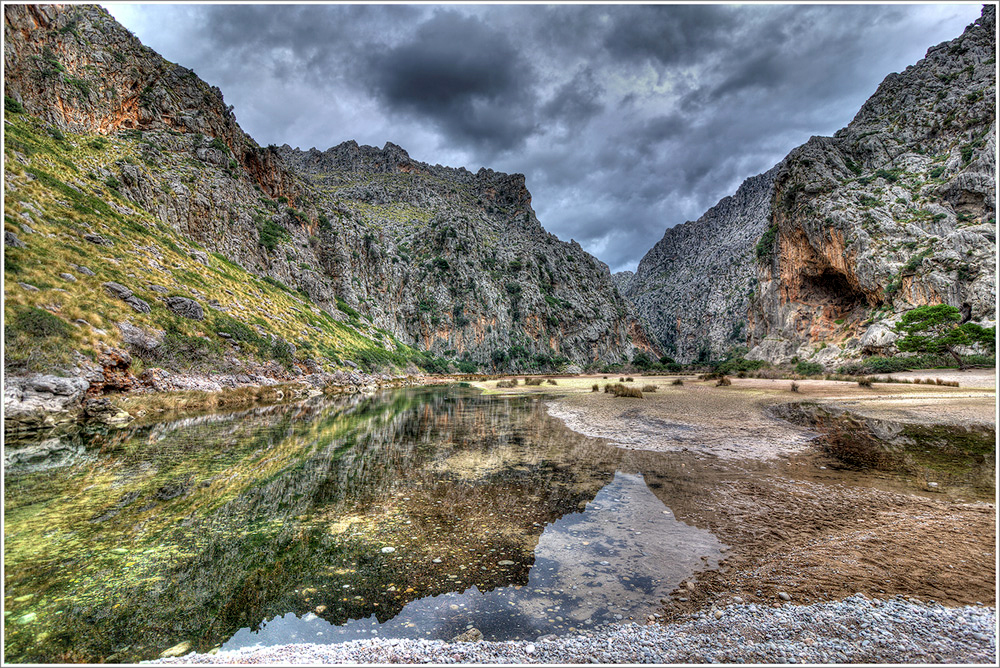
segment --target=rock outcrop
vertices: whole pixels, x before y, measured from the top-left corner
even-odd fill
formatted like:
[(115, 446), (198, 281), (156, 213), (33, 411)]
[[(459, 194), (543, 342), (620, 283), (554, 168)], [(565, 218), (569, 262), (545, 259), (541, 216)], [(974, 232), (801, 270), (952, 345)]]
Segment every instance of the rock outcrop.
[(888, 76), (848, 126), (831, 137), (815, 137), (791, 153), (777, 169), (771, 219), (772, 239), (762, 258), (757, 291), (749, 312), (751, 355), (777, 362), (813, 354), (825, 341), (840, 344), (848, 354), (860, 354), (862, 347), (888, 349), (884, 331), (904, 311), (925, 304), (945, 303), (961, 309), (966, 320), (993, 323), (995, 306), (995, 154), (996, 150), (995, 67), (995, 6), (987, 5), (981, 18), (958, 39), (931, 48), (924, 59), (900, 73)]

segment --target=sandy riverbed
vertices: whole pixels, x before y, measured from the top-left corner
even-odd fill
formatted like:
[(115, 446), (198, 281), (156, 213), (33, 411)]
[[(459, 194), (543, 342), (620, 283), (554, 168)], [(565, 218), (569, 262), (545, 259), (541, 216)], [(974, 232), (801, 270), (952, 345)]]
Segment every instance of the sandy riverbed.
[[(899, 476), (845, 469), (810, 445), (816, 433), (769, 416), (767, 409), (776, 404), (804, 401), (846, 408), (856, 415), (927, 425), (995, 425), (995, 372), (978, 370), (913, 372), (896, 376), (960, 381), (960, 387), (878, 382), (871, 390), (846, 381), (800, 380), (794, 393), (789, 380), (733, 379), (729, 388), (685, 376), (683, 386), (672, 385), (673, 378), (635, 376), (634, 386), (656, 385), (658, 390), (638, 400), (591, 392), (593, 383), (618, 382), (618, 377), (556, 378), (557, 385), (508, 389), (503, 392), (548, 392), (548, 411), (573, 429), (637, 451), (674, 451), (687, 459), (691, 474), (714, 480), (710, 493), (671, 504), (678, 518), (712, 531), (732, 549), (721, 569), (703, 571), (697, 581), (675, 593), (665, 604), (666, 618), (676, 618), (700, 608), (736, 599), (774, 603), (779, 590), (790, 594), (794, 602), (834, 601), (858, 592), (877, 598), (898, 594), (950, 604), (992, 603), (995, 598), (995, 506)], [(495, 393), (492, 382), (481, 385)]]

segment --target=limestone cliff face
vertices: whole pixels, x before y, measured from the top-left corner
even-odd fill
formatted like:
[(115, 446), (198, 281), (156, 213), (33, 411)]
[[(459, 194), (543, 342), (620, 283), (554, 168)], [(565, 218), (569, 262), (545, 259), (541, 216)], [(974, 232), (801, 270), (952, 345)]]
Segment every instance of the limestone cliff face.
[(623, 282), (622, 292), (661, 348), (678, 361), (686, 363), (708, 358), (719, 358), (733, 346), (744, 344), (746, 337), (746, 314), (750, 297), (757, 283), (756, 269), (754, 265), (754, 245), (768, 225), (775, 170), (747, 179), (733, 196), (726, 197), (697, 220), (668, 229), (662, 238), (641, 260), (636, 274)]
[(240, 127), (219, 91), (182, 66), (168, 62), (139, 41), (98, 6), (10, 5), (5, 6), (5, 93), (60, 132), (107, 136), (128, 144), (141, 159), (98, 160), (86, 165), (96, 182), (110, 182), (136, 212), (148, 212), (175, 231), (248, 270), (304, 292), (319, 307), (343, 323), (353, 308), (371, 320), (369, 325), (351, 316), (373, 340), (381, 339), (380, 329), (423, 350), (500, 369), (544, 368), (567, 363), (620, 362), (648, 344), (614, 287), (608, 269), (574, 242), (566, 243), (545, 232), (535, 216), (523, 176), (481, 170), (477, 173), (418, 163), (392, 143), (381, 149), (349, 143), (324, 151), (259, 146)]
[(588, 254), (576, 242), (565, 243), (543, 230), (531, 207), (531, 198), (521, 174), (509, 175), (482, 168), (477, 173), (416, 162), (401, 148), (389, 143), (382, 150), (349, 142), (325, 151), (278, 148), (282, 162), (311, 182), (311, 203), (328, 218), (313, 231), (316, 262), (325, 276), (334, 278), (336, 293), (356, 308), (371, 306), (375, 324), (438, 354), (450, 349), (477, 361), (503, 364), (540, 355), (565, 357), (576, 362), (619, 361), (631, 355), (632, 348), (652, 350), (639, 328), (627, 315), (624, 302), (615, 290), (608, 267)]
[(955, 40), (931, 48), (924, 59), (900, 73), (889, 75), (848, 126), (831, 137), (815, 137), (794, 151), (779, 165), (775, 180), (771, 222), (773, 237), (760, 265), (759, 286), (749, 312), (751, 356), (774, 361), (817, 355), (825, 360), (840, 354), (891, 352), (893, 335), (886, 330), (901, 313), (918, 305), (944, 303), (960, 308), (967, 320), (993, 322), (995, 305), (995, 162), (996, 140), (995, 79), (995, 6), (986, 6), (980, 19)]
[(995, 6), (985, 6), (982, 17), (959, 38), (930, 49), (923, 60), (901, 73), (889, 75), (848, 126), (831, 137), (814, 137), (765, 174), (747, 180), (733, 197), (724, 199), (700, 219), (669, 230), (643, 259), (634, 277), (619, 278), (621, 291), (658, 343), (680, 361), (719, 356), (736, 344), (750, 347), (749, 357), (779, 363), (796, 357), (828, 363), (838, 358), (894, 353), (892, 325), (904, 311), (923, 304), (946, 303), (960, 308), (968, 320), (993, 323), (995, 304), (995, 186), (996, 119), (995, 100)]

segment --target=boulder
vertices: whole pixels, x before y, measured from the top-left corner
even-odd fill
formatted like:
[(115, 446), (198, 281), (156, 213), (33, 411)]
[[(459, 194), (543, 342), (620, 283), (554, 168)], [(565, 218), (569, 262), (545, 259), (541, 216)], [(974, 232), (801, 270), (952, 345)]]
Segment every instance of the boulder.
[(900, 337), (896, 333), (885, 324), (881, 322), (877, 322), (870, 325), (861, 338), (860, 345), (862, 352), (866, 354), (874, 354), (887, 352), (893, 347), (895, 342)]
[(200, 304), (194, 300), (184, 297), (175, 296), (166, 298), (165, 303), (168, 309), (179, 316), (199, 321), (204, 319), (204, 311)]
[(133, 325), (128, 322), (119, 322), (117, 326), (121, 334), (122, 342), (132, 348), (135, 352), (142, 353), (153, 353), (162, 343), (165, 333), (161, 330), (149, 330)]
[(5, 377), (4, 394), (4, 431), (23, 429), (28, 430), (52, 426), (73, 419), (82, 399), (90, 384), (87, 380), (79, 377), (64, 378), (52, 375), (33, 375), (24, 377), (10, 376)]
[(127, 412), (114, 405), (109, 399), (102, 397), (87, 400), (83, 406), (83, 414), (86, 419), (103, 424), (110, 425), (123, 424), (132, 420), (132, 416)]
[(97, 245), (109, 247), (113, 245), (111, 241), (105, 237), (99, 234), (87, 234), (83, 235), (84, 240)]
[(25, 243), (19, 239), (15, 233), (5, 230), (4, 235), (4, 245), (7, 246), (17, 248), (22, 248), (27, 247)]
[(152, 310), (148, 303), (134, 295), (130, 289), (118, 283), (112, 281), (101, 284), (109, 294), (120, 299), (131, 306), (136, 311), (142, 313), (148, 313)]

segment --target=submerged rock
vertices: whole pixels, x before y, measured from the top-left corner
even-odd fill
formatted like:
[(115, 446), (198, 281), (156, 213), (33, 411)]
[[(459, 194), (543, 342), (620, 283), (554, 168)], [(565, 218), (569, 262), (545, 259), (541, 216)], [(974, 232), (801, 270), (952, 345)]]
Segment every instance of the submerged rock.
[(483, 639), (483, 635), (481, 631), (476, 628), (471, 628), (453, 638), (449, 642), (453, 643), (462, 642), (478, 642)]
[(181, 656), (191, 651), (191, 643), (188, 641), (184, 641), (160, 653), (160, 657), (163, 658), (176, 657)]
[(7, 445), (4, 449), (4, 466), (9, 471), (16, 470), (20, 472), (33, 472), (66, 466), (72, 463), (86, 451), (82, 445), (75, 445), (59, 438), (51, 438), (38, 443), (19, 448)]

